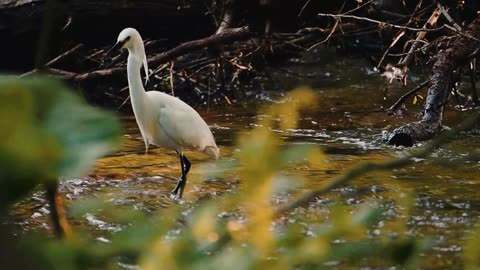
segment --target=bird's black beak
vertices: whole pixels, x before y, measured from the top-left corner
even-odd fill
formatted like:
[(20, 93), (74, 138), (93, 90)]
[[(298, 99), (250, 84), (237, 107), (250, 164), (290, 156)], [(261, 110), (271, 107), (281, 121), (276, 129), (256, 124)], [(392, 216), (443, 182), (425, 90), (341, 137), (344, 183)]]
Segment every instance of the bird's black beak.
[(114, 46), (110, 48), (104, 56), (104, 58), (111, 54), (113, 52), (121, 48), (122, 48), (122, 47), (126, 42), (126, 40), (122, 40), (124, 41), (118, 41)]

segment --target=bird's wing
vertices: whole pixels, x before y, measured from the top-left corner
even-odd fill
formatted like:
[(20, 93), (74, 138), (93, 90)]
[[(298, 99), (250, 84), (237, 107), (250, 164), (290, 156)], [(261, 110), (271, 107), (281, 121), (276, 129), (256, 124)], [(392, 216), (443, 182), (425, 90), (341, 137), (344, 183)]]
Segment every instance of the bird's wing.
[(212, 134), (204, 120), (201, 118), (195, 110), (188, 108), (179, 108), (175, 106), (168, 106), (168, 105), (160, 109), (159, 122), (161, 130), (172, 140), (178, 145), (182, 147), (182, 148), (203, 150), (207, 146), (215, 145), (216, 147)]

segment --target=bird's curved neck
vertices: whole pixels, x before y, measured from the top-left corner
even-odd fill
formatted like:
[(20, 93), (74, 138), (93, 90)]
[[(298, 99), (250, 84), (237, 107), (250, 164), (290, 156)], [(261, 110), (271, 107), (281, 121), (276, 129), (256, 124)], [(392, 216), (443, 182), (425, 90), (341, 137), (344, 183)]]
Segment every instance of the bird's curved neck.
[(140, 106), (139, 103), (143, 103), (146, 93), (142, 83), (141, 75), (140, 71), (142, 64), (142, 56), (137, 55), (136, 51), (129, 51), (129, 55), (127, 63), (127, 71), (128, 81), (131, 99), (132, 103), (134, 107), (134, 110)]

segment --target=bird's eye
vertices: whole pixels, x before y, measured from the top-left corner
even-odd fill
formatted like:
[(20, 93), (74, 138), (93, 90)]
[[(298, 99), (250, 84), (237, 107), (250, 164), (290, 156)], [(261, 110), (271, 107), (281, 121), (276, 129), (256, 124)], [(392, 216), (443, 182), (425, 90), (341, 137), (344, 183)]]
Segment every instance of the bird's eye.
[(127, 36), (124, 40), (124, 42), (128, 42), (129, 41), (131, 37), (129, 36)]

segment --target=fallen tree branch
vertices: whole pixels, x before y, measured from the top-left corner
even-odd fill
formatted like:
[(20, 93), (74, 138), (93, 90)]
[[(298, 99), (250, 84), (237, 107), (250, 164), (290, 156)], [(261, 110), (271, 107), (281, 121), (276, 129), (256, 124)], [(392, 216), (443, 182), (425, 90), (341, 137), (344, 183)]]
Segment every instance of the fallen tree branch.
[[(190, 41), (182, 44), (172, 49), (149, 58), (148, 60), (150, 65), (159, 65), (175, 59), (187, 53), (218, 44), (226, 44), (251, 38), (253, 34), (249, 31), (248, 27), (243, 27), (239, 28), (226, 29), (221, 33), (212, 35), (201, 39)], [(82, 81), (96, 79), (101, 77), (125, 74), (126, 72), (126, 67), (115, 67), (113, 68), (105, 69), (82, 73), (63, 72), (58, 70), (53, 70), (53, 74), (58, 75), (62, 79), (74, 81)], [(52, 71), (52, 69), (48, 69), (47, 71)]]
[(431, 78), (431, 85), (428, 91), (422, 120), (402, 126), (394, 130), (390, 135), (389, 144), (396, 145), (412, 146), (415, 142), (429, 140), (442, 130), (442, 120), (444, 108), (451, 90), (455, 82), (454, 76), (454, 71), (468, 63), (470, 55), (478, 49), (479, 42), (472, 42), (470, 36), (476, 39), (480, 36), (480, 16), (478, 16), (458, 38), (452, 41), (447, 48), (438, 52), (434, 59)]
[(190, 41), (182, 44), (170, 50), (149, 58), (149, 63), (154, 65), (158, 65), (172, 60), (189, 52), (190, 52), (207, 47), (218, 44), (226, 44), (231, 43), (236, 41), (245, 40), (250, 38), (254, 35), (249, 31), (248, 27), (243, 27), (239, 28), (224, 29), (221, 33), (212, 35), (208, 37), (201, 39)]
[(126, 72), (126, 68), (122, 67), (116, 67), (114, 68), (106, 69), (83, 73), (75, 73), (61, 70), (57, 69), (49, 68), (46, 71), (52, 74), (56, 75), (60, 78), (65, 80), (76, 81), (82, 81), (96, 79), (107, 76), (123, 74)]
[[(49, 67), (54, 65), (66, 58), (72, 54), (76, 52), (83, 47), (83, 44), (78, 44), (78, 45), (67, 51), (56, 57), (45, 64), (44, 67)], [(37, 72), (38, 72), (38, 68), (34, 69), (19, 76), (22, 77), (23, 77), (31, 75)]]

